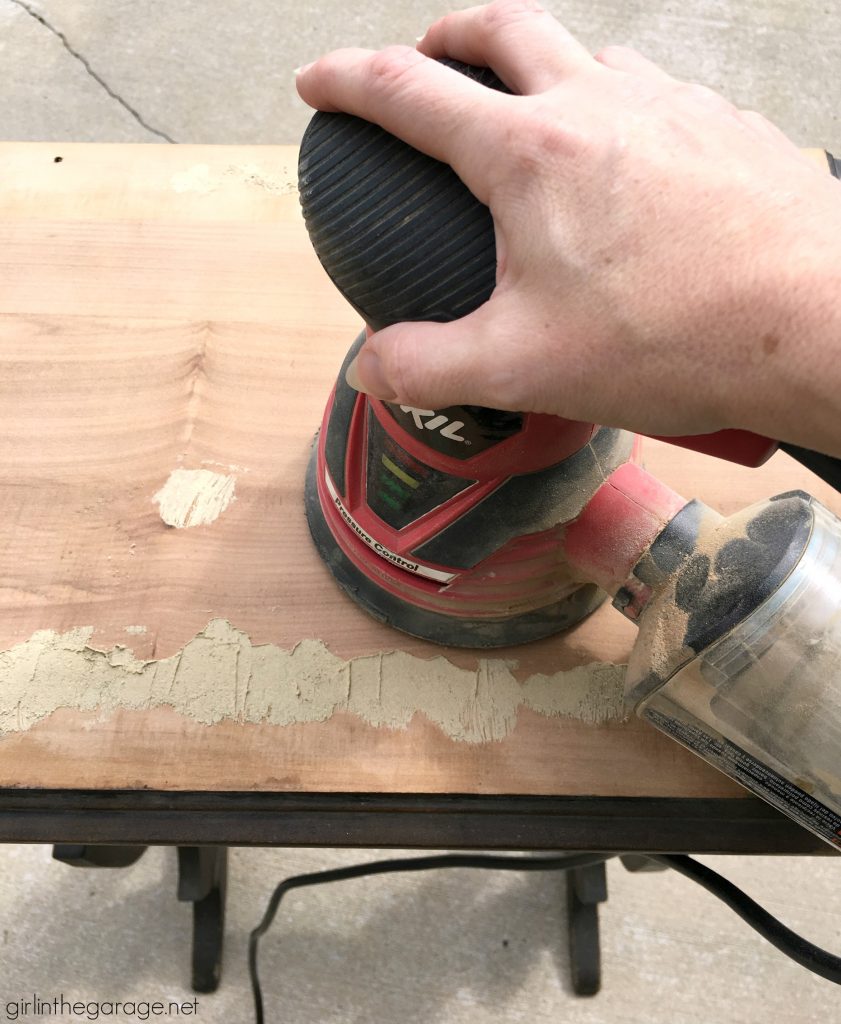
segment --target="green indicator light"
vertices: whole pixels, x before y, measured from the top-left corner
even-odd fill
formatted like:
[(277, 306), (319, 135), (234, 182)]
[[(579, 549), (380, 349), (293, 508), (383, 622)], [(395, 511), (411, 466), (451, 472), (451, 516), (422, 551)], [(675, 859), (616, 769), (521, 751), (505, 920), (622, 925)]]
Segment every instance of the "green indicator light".
[(397, 501), (390, 495), (382, 491), (380, 491), (377, 496), (387, 505), (396, 511), (400, 511), (400, 503)]
[(407, 497), (410, 492), (399, 482), (391, 476), (385, 476), (380, 479), (381, 485), (385, 485), (389, 490), (398, 495), (401, 499)]

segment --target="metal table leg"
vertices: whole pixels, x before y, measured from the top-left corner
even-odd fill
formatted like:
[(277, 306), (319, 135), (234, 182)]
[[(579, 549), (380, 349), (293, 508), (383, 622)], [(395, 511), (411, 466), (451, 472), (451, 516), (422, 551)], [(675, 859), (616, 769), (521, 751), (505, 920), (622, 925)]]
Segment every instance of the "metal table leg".
[[(191, 968), (191, 983), (195, 991), (205, 993), (214, 991), (219, 984), (222, 960), (227, 872), (227, 847), (186, 846), (177, 848), (178, 858), (178, 880), (177, 899), (193, 903), (193, 938)], [(131, 846), (84, 844), (54, 844), (53, 858), (74, 867), (97, 868), (119, 868), (133, 865), (146, 850), (147, 846)]]
[(196, 847), (178, 847), (178, 900), (193, 902), (192, 988), (196, 991), (206, 993), (215, 991), (220, 981), (223, 948), (228, 852), (227, 847)]
[(575, 993), (582, 996), (594, 995), (599, 991), (601, 980), (598, 904), (607, 900), (607, 888), (605, 863), (570, 869), (566, 872), (567, 880), (567, 904), (572, 982)]

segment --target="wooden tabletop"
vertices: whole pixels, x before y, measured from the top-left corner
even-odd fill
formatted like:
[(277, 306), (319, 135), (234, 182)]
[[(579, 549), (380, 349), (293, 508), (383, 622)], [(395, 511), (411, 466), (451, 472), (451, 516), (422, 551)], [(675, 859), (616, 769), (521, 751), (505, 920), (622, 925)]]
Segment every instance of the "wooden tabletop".
[[(303, 511), (303, 479), (310, 446), (337, 369), (361, 324), (318, 267), (298, 212), (294, 148), (242, 147), (4, 144), (0, 157), (0, 787), (229, 791), (505, 794), (741, 798), (741, 788), (638, 720), (623, 721), (622, 673), (636, 630), (608, 605), (566, 636), (485, 656), (436, 647), (381, 627), (338, 591), (310, 542)], [(760, 470), (748, 470), (649, 441), (645, 464), (675, 489), (728, 513), (773, 493), (801, 486), (841, 512), (836, 495), (780, 453)]]

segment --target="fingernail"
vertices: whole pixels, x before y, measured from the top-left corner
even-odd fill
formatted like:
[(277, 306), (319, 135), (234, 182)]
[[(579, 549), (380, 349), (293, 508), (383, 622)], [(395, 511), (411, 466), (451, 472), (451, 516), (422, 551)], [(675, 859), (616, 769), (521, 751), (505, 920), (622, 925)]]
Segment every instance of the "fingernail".
[(357, 391), (367, 394), (384, 401), (394, 401), (395, 396), (386, 378), (378, 355), (372, 351), (363, 350), (352, 361), (347, 368), (345, 375), (346, 382)]
[(424, 37), (425, 39), (425, 34), (414, 38), (416, 43), (423, 41)]
[(294, 74), (296, 78), (301, 74), (305, 72), (312, 67), (315, 62), (310, 62), (294, 69)]

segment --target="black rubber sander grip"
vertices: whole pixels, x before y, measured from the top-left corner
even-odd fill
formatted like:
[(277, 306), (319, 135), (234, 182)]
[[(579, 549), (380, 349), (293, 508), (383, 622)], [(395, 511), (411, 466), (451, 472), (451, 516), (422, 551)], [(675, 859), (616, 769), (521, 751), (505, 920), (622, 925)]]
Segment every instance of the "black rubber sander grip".
[[(495, 287), (496, 255), (493, 222), (489, 209), (472, 195), (450, 166), (425, 155), (374, 124), (348, 114), (316, 112), (302, 140), (299, 159), (300, 200), (311, 242), (324, 268), (343, 295), (375, 330), (400, 321), (449, 321), (464, 316), (486, 301)], [(440, 61), (490, 88), (509, 91), (492, 71), (449, 60)]]

